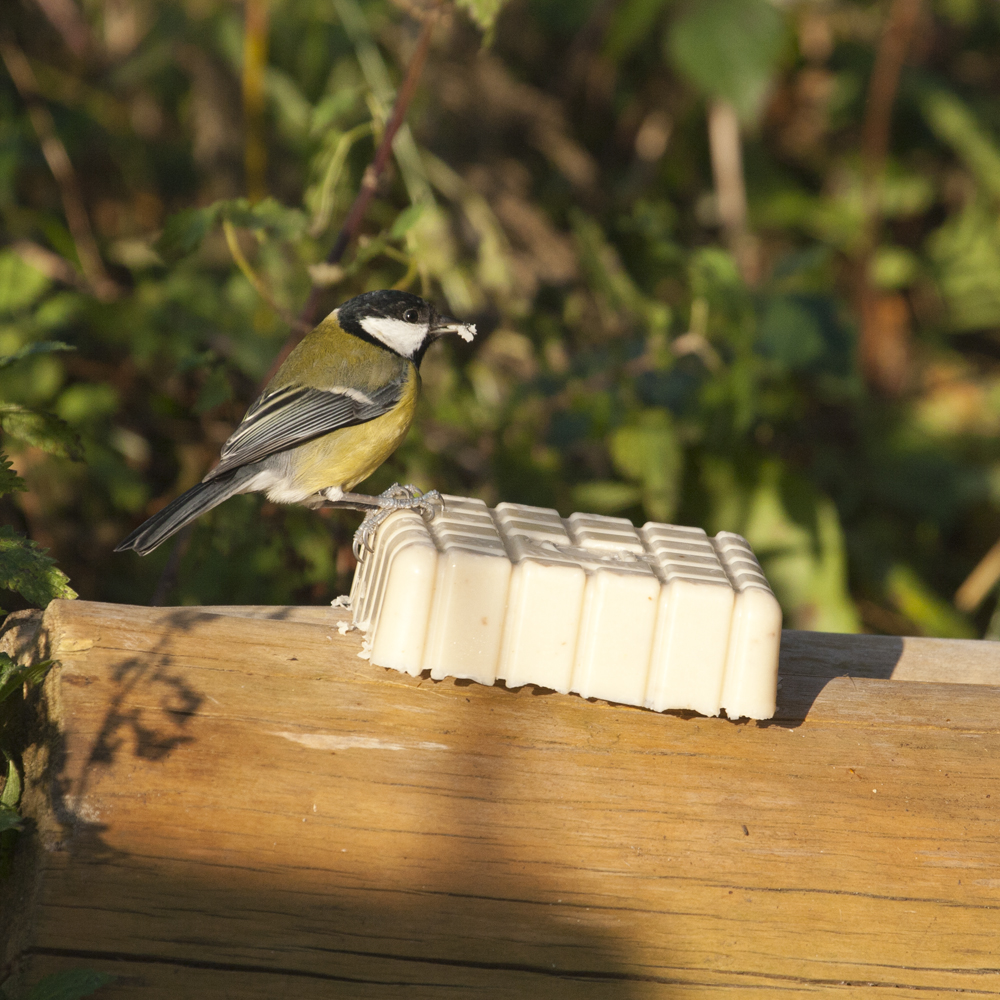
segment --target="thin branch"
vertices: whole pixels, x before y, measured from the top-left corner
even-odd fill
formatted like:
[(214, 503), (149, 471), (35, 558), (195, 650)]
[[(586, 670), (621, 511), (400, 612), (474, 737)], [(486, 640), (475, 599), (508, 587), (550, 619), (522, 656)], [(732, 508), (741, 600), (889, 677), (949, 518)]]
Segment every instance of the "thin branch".
[(245, 181), (248, 200), (253, 203), (266, 198), (267, 149), (264, 118), (265, 106), (265, 89), (264, 85), (268, 52), (269, 0), (245, 0), (245, 18), (242, 84), (245, 136)]
[(85, 281), (68, 260), (48, 249), (28, 240), (18, 240), (11, 244), (11, 249), (26, 263), (47, 276), (50, 280), (69, 285), (83, 291), (90, 291)]
[(392, 142), (401, 125), (414, 95), (426, 60), (437, 15), (436, 9), (426, 17), (416, 48), (408, 66), (407, 73), (373, 161), (366, 170), (357, 195), (346, 217), (342, 228), (327, 259), (330, 264), (339, 262), (360, 224), (389, 160), (392, 150)]
[[(418, 84), (425, 63), (438, 13), (436, 6), (425, 18), (416, 48), (410, 60), (403, 83), (398, 93), (391, 116), (386, 126), (372, 162), (366, 169), (360, 188), (348, 212), (341, 230), (326, 260), (327, 264), (337, 264), (356, 234), (389, 160), (393, 139), (402, 125)], [(305, 334), (297, 331), (289, 337), (265, 376), (262, 384), (266, 384)], [(314, 324), (322, 290), (314, 286), (301, 315), (299, 327), (309, 328)]]
[(36, 0), (46, 17), (59, 33), (67, 47), (78, 58), (84, 56), (91, 43), (90, 29), (73, 0)]
[(96, 297), (104, 302), (118, 297), (119, 289), (106, 272), (92, 231), (75, 172), (65, 147), (58, 135), (50, 112), (40, 98), (38, 84), (28, 59), (8, 34), (0, 38), (0, 55), (21, 97), (25, 103), (44, 156), (60, 190), (68, 228), (74, 243), (83, 273)]
[(890, 394), (897, 394), (905, 385), (908, 362), (908, 315), (902, 324), (886, 325), (877, 297), (870, 286), (869, 273), (872, 255), (878, 245), (882, 222), (879, 201), (880, 188), (890, 145), (892, 114), (903, 64), (921, 15), (921, 0), (893, 0), (877, 51), (868, 89), (861, 147), (862, 192), (864, 219), (861, 248), (857, 265), (856, 305), (860, 322), (859, 350), (862, 367), (869, 381)]
[(921, 0), (893, 0), (876, 55), (868, 90), (861, 148), (862, 165), (866, 180), (870, 183), (877, 181), (883, 169), (888, 153), (892, 113), (902, 67), (921, 13)]
[(1000, 579), (1000, 541), (997, 541), (983, 557), (955, 593), (954, 602), (957, 608), (969, 614), (975, 611)]
[(738, 117), (732, 103), (716, 99), (708, 108), (708, 125), (710, 152), (719, 218), (728, 243), (745, 282), (752, 287), (757, 283), (759, 267), (757, 243), (748, 227), (746, 191), (742, 158), (742, 143)]
[(310, 236), (319, 237), (327, 228), (333, 208), (334, 193), (349, 152), (357, 140), (373, 131), (372, 122), (364, 122), (342, 134), (339, 138), (324, 175), (320, 189), (316, 211), (310, 229)]

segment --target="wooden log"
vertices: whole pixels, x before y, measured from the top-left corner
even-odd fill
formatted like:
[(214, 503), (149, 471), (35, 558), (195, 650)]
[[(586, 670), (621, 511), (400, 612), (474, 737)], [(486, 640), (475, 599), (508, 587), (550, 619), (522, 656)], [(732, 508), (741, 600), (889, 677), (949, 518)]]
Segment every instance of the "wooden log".
[(537, 690), (410, 678), (360, 660), (358, 632), (339, 633), (340, 612), (313, 608), (138, 608), (76, 601), (51, 604), (38, 629), (23, 617), (3, 638), (19, 655), (58, 657), (41, 693), (24, 800), (33, 831), (20, 839), (14, 880), (1, 891), (9, 991), (69, 966), (105, 970), (119, 977), (100, 997), (673, 997), (806, 997), (827, 989), (850, 997), (1000, 994), (1000, 645), (785, 632), (777, 719), (758, 724), (625, 708)]

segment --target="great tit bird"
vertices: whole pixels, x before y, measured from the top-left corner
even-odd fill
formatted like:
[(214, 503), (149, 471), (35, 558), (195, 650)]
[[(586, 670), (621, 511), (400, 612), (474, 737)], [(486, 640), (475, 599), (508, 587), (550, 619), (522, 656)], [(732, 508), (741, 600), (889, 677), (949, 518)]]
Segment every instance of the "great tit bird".
[(376, 519), (399, 507), (427, 508), (427, 499), (411, 488), (395, 486), (379, 498), (350, 493), (351, 489), (377, 469), (398, 447), (413, 420), (420, 382), (418, 368), (429, 345), (445, 334), (454, 333), (471, 342), (476, 326), (443, 318), (425, 300), (403, 291), (383, 290), (359, 295), (338, 307), (294, 348), (222, 448), (220, 461), (200, 482), (148, 519), (119, 544), (115, 551), (133, 550), (144, 556), (191, 521), (235, 494), (261, 491), (274, 502), (312, 507), (340, 506), (373, 511)]

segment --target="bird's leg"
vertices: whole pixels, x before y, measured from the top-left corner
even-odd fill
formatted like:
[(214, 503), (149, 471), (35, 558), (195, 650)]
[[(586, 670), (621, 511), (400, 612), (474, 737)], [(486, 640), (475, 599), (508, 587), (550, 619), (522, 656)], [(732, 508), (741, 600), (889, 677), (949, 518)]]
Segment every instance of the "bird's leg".
[(423, 494), (416, 486), (395, 484), (376, 497), (351, 493), (342, 493), (335, 499), (326, 499), (321, 506), (345, 509), (364, 510), (366, 514), (354, 537), (353, 549), (360, 563), (366, 551), (373, 552), (372, 540), (377, 529), (388, 516), (398, 510), (415, 510), (428, 520), (432, 518), (439, 507), (444, 510), (444, 503), (440, 493), (436, 489)]
[(357, 510), (367, 512), (379, 509), (379, 498), (363, 494), (344, 492), (335, 487), (319, 492), (316, 507)]
[(365, 551), (373, 552), (372, 541), (377, 528), (396, 510), (415, 510), (428, 520), (434, 516), (438, 505), (443, 509), (444, 505), (440, 493), (435, 490), (424, 493), (414, 486), (395, 483), (376, 498), (370, 498), (379, 506), (369, 510), (354, 536), (353, 547), (354, 553), (359, 562), (363, 559)]

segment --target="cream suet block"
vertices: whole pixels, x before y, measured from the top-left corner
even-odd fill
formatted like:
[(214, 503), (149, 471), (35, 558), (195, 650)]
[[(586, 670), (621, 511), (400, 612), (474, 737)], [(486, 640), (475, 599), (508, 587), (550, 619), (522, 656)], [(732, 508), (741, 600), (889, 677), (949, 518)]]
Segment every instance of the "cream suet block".
[(642, 540), (631, 522), (626, 519), (574, 513), (567, 520), (571, 538), (581, 552), (580, 562), (587, 576), (571, 689), (586, 697), (595, 697), (631, 704), (642, 704), (647, 683), (660, 584), (646, 559)]
[(782, 612), (747, 541), (727, 531), (711, 538), (701, 529), (648, 522), (639, 531), (626, 519), (577, 512), (564, 520), (556, 510), (504, 503), (491, 510), (480, 500), (445, 495), (443, 508), (428, 522), (412, 510), (394, 513), (377, 529), (373, 551), (359, 564), (351, 594), (355, 623), (367, 633), (372, 662), (416, 675), (426, 670), (436, 679), (451, 675), (492, 684), (498, 677), (511, 687), (529, 684), (658, 710), (687, 709), (710, 715), (764, 719), (774, 715)]
[(658, 711), (669, 708), (694, 710), (706, 715), (719, 715), (735, 594), (717, 551), (703, 530), (658, 524), (648, 524), (641, 530), (662, 586), (659, 596), (657, 628), (644, 704)]
[(532, 683), (565, 693), (571, 690), (578, 632), (587, 577), (585, 570), (568, 551), (572, 543), (562, 519), (555, 510), (502, 503), (495, 510), (496, 523), (503, 534), (512, 566), (498, 676), (511, 687)]

